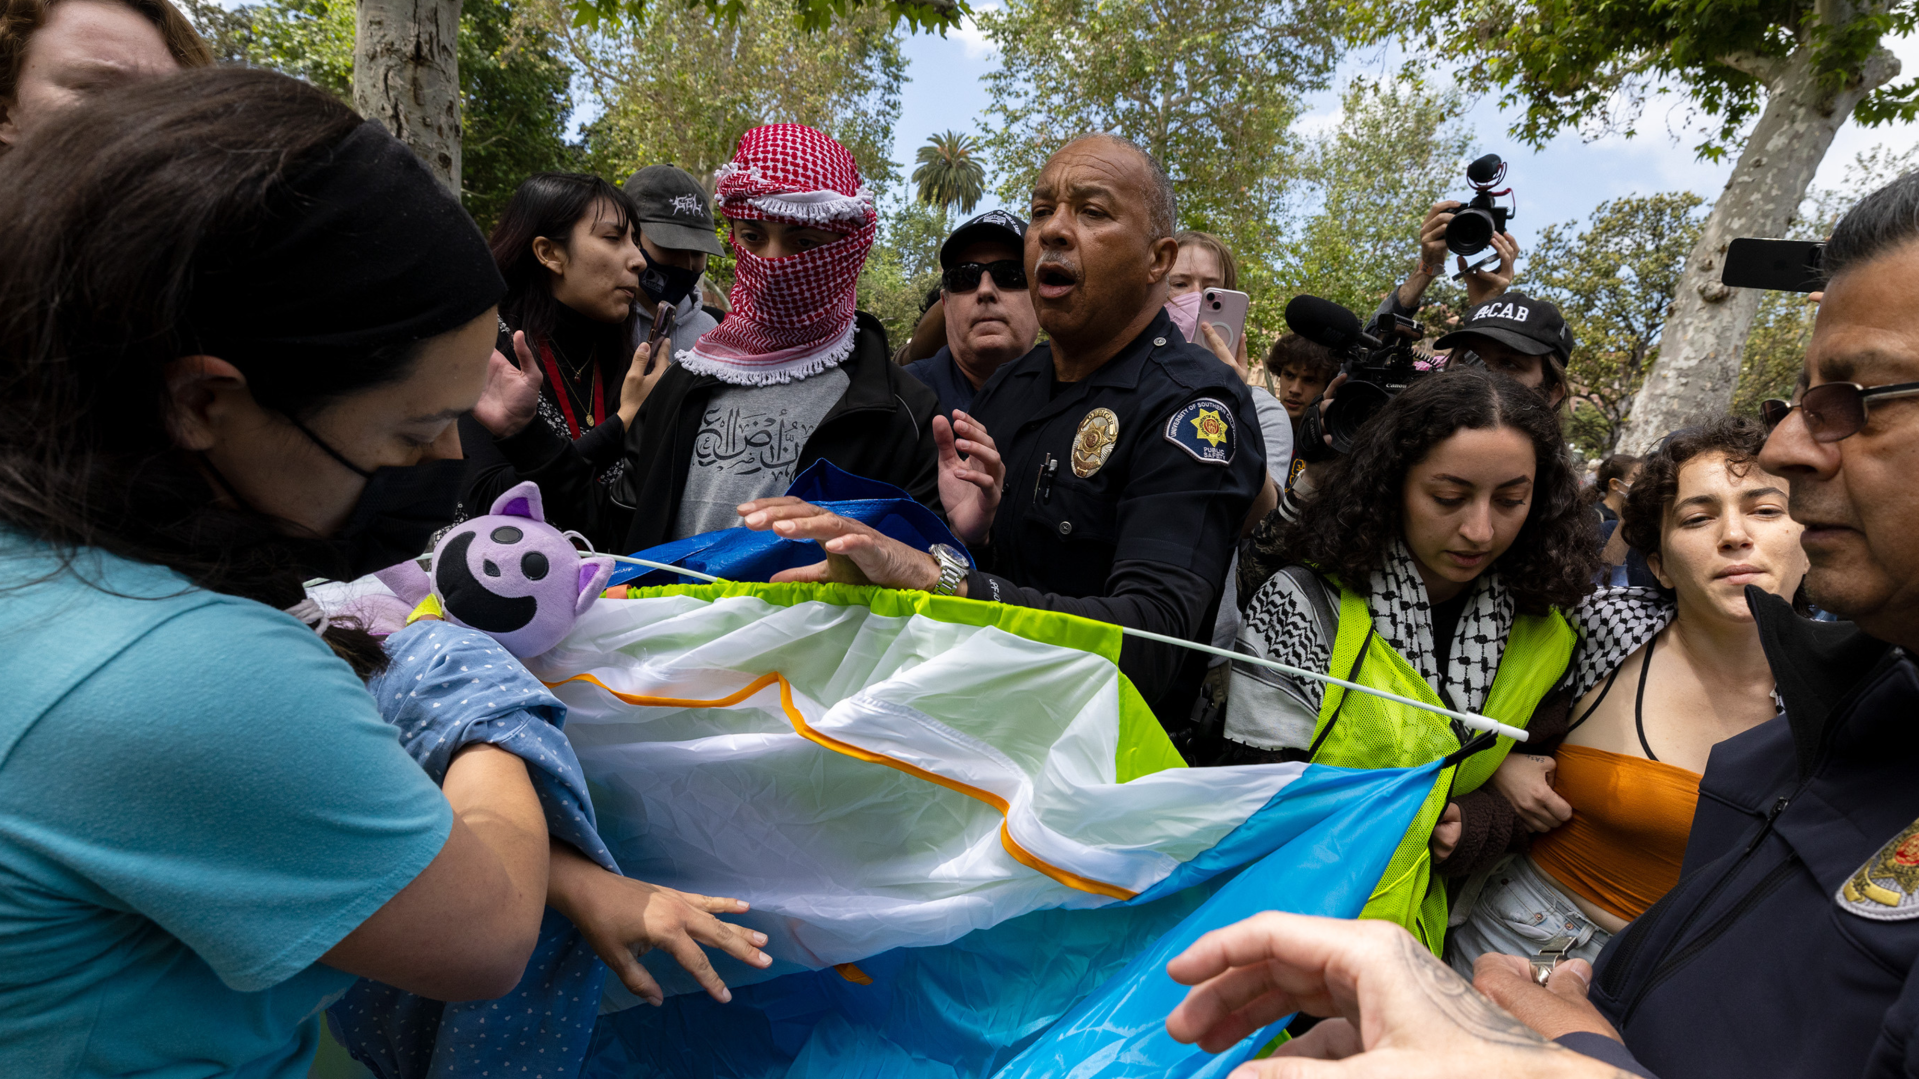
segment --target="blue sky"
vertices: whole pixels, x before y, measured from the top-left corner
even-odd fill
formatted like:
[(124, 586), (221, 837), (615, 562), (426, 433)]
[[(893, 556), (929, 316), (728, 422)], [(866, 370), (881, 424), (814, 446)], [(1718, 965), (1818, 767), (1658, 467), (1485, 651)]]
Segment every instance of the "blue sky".
[[(1720, 193), (1731, 170), (1731, 158), (1722, 164), (1696, 160), (1691, 147), (1700, 142), (1698, 127), (1687, 127), (1684, 102), (1649, 101), (1635, 139), (1607, 138), (1586, 144), (1575, 135), (1562, 135), (1540, 152), (1518, 144), (1506, 134), (1512, 120), (1496, 107), (1496, 95), (1486, 94), (1468, 114), (1468, 124), (1478, 135), (1473, 155), (1495, 151), (1510, 161), (1509, 179), (1521, 199), (1513, 230), (1522, 243), (1549, 223), (1584, 219), (1597, 204), (1627, 194), (1690, 190), (1710, 200)], [(989, 45), (980, 33), (969, 28), (941, 36), (923, 33), (909, 39), (904, 49), (910, 63), (895, 140), (894, 160), (908, 164), (929, 135), (948, 128), (979, 134), (988, 100), (982, 79), (996, 66)], [(1839, 133), (1814, 184), (1834, 186), (1855, 154), (1881, 144), (1900, 151), (1919, 143), (1919, 124), (1863, 129), (1849, 122)], [(1311, 129), (1336, 122), (1340, 88), (1354, 73), (1389, 74), (1397, 61), (1374, 53), (1344, 61), (1332, 89), (1316, 96), (1301, 123)], [(1919, 37), (1892, 41), (1908, 78), (1919, 71)]]

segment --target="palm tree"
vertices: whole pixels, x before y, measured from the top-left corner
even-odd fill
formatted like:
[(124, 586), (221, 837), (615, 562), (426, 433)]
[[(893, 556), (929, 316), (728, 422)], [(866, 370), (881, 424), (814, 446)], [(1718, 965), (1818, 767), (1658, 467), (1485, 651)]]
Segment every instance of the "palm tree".
[(984, 193), (984, 167), (979, 158), (979, 145), (969, 136), (949, 130), (932, 136), (916, 153), (918, 165), (910, 177), (916, 186), (918, 200), (943, 209), (957, 204), (962, 213), (970, 213)]

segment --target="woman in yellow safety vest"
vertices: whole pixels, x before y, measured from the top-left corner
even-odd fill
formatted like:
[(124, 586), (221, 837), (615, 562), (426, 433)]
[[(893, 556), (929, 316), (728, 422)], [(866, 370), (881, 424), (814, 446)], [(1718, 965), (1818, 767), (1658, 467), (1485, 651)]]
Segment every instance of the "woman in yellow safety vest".
[[(1477, 369), (1459, 369), (1424, 377), (1402, 392), (1360, 430), (1351, 451), (1317, 479), (1317, 497), (1281, 508), (1256, 534), (1261, 563), (1282, 566), (1252, 597), (1238, 641), (1238, 650), (1453, 709), (1477, 712), (1517, 727), (1562, 726), (1569, 702), (1562, 684), (1578, 639), (1565, 615), (1590, 588), (1597, 557), (1556, 417), (1543, 397), (1517, 382)], [(1241, 663), (1233, 670), (1225, 732), (1230, 763), (1299, 760), (1346, 767), (1407, 767), (1445, 759), (1430, 797), (1396, 852), (1362, 916), (1396, 920), (1439, 953), (1449, 913), (1443, 878), (1462, 878), (1501, 856), (1518, 828), (1512, 808), (1487, 782), (1514, 742), (1486, 737), (1434, 712)]]

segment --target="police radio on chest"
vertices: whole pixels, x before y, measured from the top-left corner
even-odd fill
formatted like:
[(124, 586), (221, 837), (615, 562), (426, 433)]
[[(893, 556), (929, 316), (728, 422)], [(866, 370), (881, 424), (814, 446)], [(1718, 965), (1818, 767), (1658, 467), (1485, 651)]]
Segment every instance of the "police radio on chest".
[[(1323, 417), (1317, 403), (1307, 408), (1302, 418), (1298, 456), (1307, 461), (1320, 461), (1348, 453), (1361, 426), (1375, 415), (1399, 392), (1431, 370), (1414, 347), (1424, 334), (1419, 322), (1397, 314), (1386, 341), (1365, 333), (1355, 313), (1332, 301), (1301, 294), (1289, 302), (1283, 315), (1289, 327), (1300, 336), (1331, 349), (1348, 380), (1335, 391)], [(1332, 447), (1326, 447), (1324, 435), (1332, 436)]]

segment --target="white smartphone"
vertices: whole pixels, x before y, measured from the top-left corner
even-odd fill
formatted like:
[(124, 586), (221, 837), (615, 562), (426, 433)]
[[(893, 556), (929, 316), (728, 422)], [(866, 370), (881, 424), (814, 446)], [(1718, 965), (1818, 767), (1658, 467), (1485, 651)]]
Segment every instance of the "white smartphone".
[[(1225, 289), (1206, 289), (1203, 293), (1197, 322), (1201, 326), (1210, 324), (1223, 340), (1229, 354), (1235, 351), (1248, 314), (1250, 299), (1247, 293)], [(1202, 334), (1194, 343), (1204, 346), (1206, 343)]]

